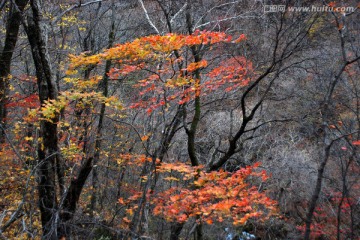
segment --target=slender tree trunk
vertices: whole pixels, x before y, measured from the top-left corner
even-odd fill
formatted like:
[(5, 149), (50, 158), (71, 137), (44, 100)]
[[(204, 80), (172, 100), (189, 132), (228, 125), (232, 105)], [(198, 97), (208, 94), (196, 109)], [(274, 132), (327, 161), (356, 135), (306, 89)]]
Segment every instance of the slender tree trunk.
[[(57, 127), (58, 117), (56, 114), (50, 121), (44, 120), (40, 120), (40, 130), (39, 135), (40, 139), (38, 147), (38, 157), (39, 161), (38, 176), (39, 208), (40, 207), (42, 227), (43, 231), (43, 239), (57, 239), (56, 221), (58, 220), (57, 215), (57, 209), (56, 184), (55, 180), (56, 176), (56, 159), (58, 152), (58, 148)], [(49, 56), (47, 49), (46, 38), (44, 27), (42, 20), (41, 6), (39, 0), (31, 0), (32, 16), (28, 16), (28, 22), (27, 33), (36, 70), (37, 82), (39, 93), (40, 103), (42, 104), (47, 100), (56, 100), (58, 95), (58, 90), (52, 72)]]
[(86, 159), (84, 164), (82, 165), (80, 170), (77, 176), (72, 179), (69, 187), (66, 192), (66, 194), (63, 198), (64, 200), (61, 209), (60, 220), (61, 218), (61, 225), (59, 228), (60, 233), (59, 236), (66, 236), (70, 233), (66, 226), (66, 222), (72, 219), (76, 210), (79, 199), (84, 185), (93, 167), (93, 157), (89, 157), (91, 158)]
[[(188, 137), (188, 147), (187, 145), (189, 157), (193, 166), (198, 166), (199, 162), (196, 155), (195, 138), (198, 125), (200, 121), (201, 113), (201, 102), (200, 95), (201, 91), (200, 87), (201, 79), (200, 74), (200, 70), (196, 69), (193, 75), (195, 79), (195, 99), (194, 104), (195, 106), (193, 120), (192, 118), (190, 129), (188, 129), (185, 125), (185, 129)], [(186, 22), (189, 34), (192, 35), (192, 27), (193, 25), (191, 15), (191, 4), (188, 4), (186, 12)], [(192, 46), (191, 51), (194, 58), (194, 62), (200, 62), (201, 60), (200, 51), (200, 47)]]
[[(106, 107), (105, 103), (102, 103), (101, 106), (98, 125), (97, 128), (96, 139), (95, 143), (94, 164), (95, 165), (97, 164), (100, 158), (100, 154), (102, 145), (101, 137)], [(92, 181), (93, 193), (91, 197), (91, 212), (96, 209), (98, 190), (98, 175), (97, 170), (95, 167), (92, 171)], [(107, 60), (105, 65), (105, 69), (102, 81), (100, 83), (99, 87), (102, 91), (104, 97), (108, 97), (108, 82), (109, 80), (108, 73), (111, 67), (111, 61)], [(109, 50), (113, 46), (115, 39), (115, 10), (113, 9), (111, 28), (109, 33), (108, 48)]]
[(21, 23), (22, 13), (29, 0), (15, 0), (16, 7), (12, 1), (10, 1), (10, 11), (7, 20), (5, 40), (4, 46), (0, 55), (0, 123), (2, 127), (0, 131), (0, 144), (5, 142), (5, 129), (7, 112), (6, 108), (8, 89), (8, 77), (11, 72), (11, 62), (14, 50), (17, 42), (19, 29)]
[[(198, 125), (200, 121), (201, 115), (201, 100), (200, 96), (201, 92), (200, 88), (201, 78), (199, 69), (196, 69), (193, 75), (195, 79), (195, 91), (194, 110), (194, 114), (193, 118), (191, 122), (190, 128), (187, 127), (184, 120), (184, 125), (185, 131), (187, 135), (187, 148), (192, 167), (193, 166), (199, 166), (199, 161), (196, 155), (196, 149), (195, 142)], [(170, 240), (175, 240), (179, 239), (179, 236), (184, 225), (184, 223), (171, 223), (171, 231)], [(190, 12), (191, 12), (191, 4), (187, 1), (188, 3), (186, 13), (186, 21), (189, 35), (192, 34), (192, 20)], [(200, 50), (194, 46), (190, 49), (194, 58), (194, 62), (200, 62), (201, 60)], [(202, 240), (202, 228), (200, 224), (196, 230), (197, 239)], [(186, 107), (182, 107), (183, 112), (182, 116), (186, 119)]]
[[(188, 137), (188, 151), (189, 157), (191, 161), (192, 166), (199, 166), (199, 161), (196, 155), (196, 151), (195, 142), (197, 128), (200, 121), (201, 114), (201, 110), (200, 87), (200, 75), (199, 70), (196, 70), (195, 75), (195, 92), (196, 90), (195, 95), (196, 93), (194, 104), (195, 106), (193, 120), (192, 118), (190, 129), (186, 128), (186, 132)], [(195, 56), (195, 62), (199, 62), (200, 58)]]
[[(347, 66), (353, 63), (359, 61), (360, 57), (357, 57), (350, 61), (346, 59), (345, 54), (343, 57), (344, 63), (337, 74), (335, 76), (329, 87), (328, 93), (326, 96), (322, 105), (322, 110), (323, 118), (322, 116), (323, 124), (322, 128), (324, 135), (323, 139), (324, 151), (322, 161), (318, 169), (317, 180), (315, 188), (308, 206), (308, 210), (305, 221), (305, 229), (304, 240), (310, 240), (312, 218), (314, 214), (318, 199), (319, 199), (322, 188), (322, 181), (326, 166), (330, 157), (330, 152), (332, 144), (337, 140), (341, 139), (340, 138), (333, 140), (329, 143), (327, 128), (329, 123), (332, 119), (333, 113), (330, 107), (333, 99), (333, 94), (342, 74)], [(344, 52), (344, 46), (343, 41), (341, 45)], [(344, 40), (341, 38), (342, 41)]]
[(308, 211), (307, 216), (306, 214), (305, 225), (306, 225), (305, 230), (304, 238), (305, 240), (309, 240), (310, 239), (311, 227), (312, 220), (315, 209), (319, 198), (322, 187), (322, 181), (325, 169), (326, 166), (329, 158), (330, 153), (331, 145), (327, 145), (329, 146), (326, 146), (324, 154), (323, 159), (318, 170), (318, 172), (316, 184), (312, 197), (309, 204)]

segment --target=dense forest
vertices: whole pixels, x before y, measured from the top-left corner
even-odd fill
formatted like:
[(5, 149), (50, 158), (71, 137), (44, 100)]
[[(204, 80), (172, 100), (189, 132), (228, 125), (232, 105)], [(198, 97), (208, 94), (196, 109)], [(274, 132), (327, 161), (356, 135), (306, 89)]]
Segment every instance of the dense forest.
[(266, 239), (360, 239), (360, 5), (357, 0), (340, 1), (290, 0), (0, 0), (0, 239), (102, 239), (211, 240)]

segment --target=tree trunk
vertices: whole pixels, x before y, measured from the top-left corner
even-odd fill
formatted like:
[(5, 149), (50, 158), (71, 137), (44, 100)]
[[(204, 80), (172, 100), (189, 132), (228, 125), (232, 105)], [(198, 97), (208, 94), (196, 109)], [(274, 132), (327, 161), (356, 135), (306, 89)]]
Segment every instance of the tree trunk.
[(61, 221), (61, 225), (59, 227), (59, 232), (60, 232), (59, 236), (66, 236), (70, 233), (66, 226), (66, 222), (72, 219), (76, 210), (77, 204), (81, 194), (84, 185), (93, 167), (93, 158), (91, 157), (87, 159), (83, 165), (82, 165), (80, 170), (77, 176), (72, 179), (69, 187), (66, 194), (63, 198), (64, 199), (63, 204), (61, 207), (61, 213), (60, 217)]
[[(344, 63), (337, 74), (335, 76), (329, 87), (328, 93), (325, 98), (321, 108), (323, 124), (322, 128), (324, 134), (323, 138), (324, 152), (322, 161), (318, 169), (317, 179), (315, 188), (310, 200), (308, 207), (308, 211), (306, 215), (305, 223), (305, 227), (304, 240), (309, 240), (311, 235), (311, 225), (318, 199), (319, 200), (322, 188), (322, 181), (324, 174), (326, 166), (330, 157), (330, 153), (332, 145), (334, 142), (344, 137), (345, 136), (330, 141), (328, 131), (327, 129), (329, 124), (333, 119), (334, 114), (334, 110), (330, 107), (332, 103), (333, 99), (333, 95), (336, 87), (340, 79), (342, 74), (345, 70), (347, 66), (353, 63), (359, 61), (360, 57), (357, 57), (350, 61), (346, 59), (344, 54), (343, 59)], [(342, 43), (342, 48), (344, 52), (344, 46)]]
[(170, 240), (178, 240), (179, 238), (179, 236), (181, 232), (184, 225), (184, 223), (172, 223), (171, 226), (171, 231)]
[[(55, 180), (56, 176), (56, 161), (58, 153), (58, 146), (57, 129), (58, 115), (55, 115), (50, 121), (44, 120), (40, 120), (40, 128), (39, 137), (41, 140), (38, 145), (38, 181), (39, 203), (43, 234), (43, 239), (57, 239), (56, 222), (58, 221), (57, 214), (57, 209), (56, 184)], [(56, 100), (58, 95), (58, 90), (52, 73), (51, 66), (47, 49), (45, 30), (42, 21), (42, 15), (39, 0), (31, 0), (32, 16), (28, 16), (28, 26), (26, 30), (31, 48), (33, 58), (35, 66), (40, 103), (42, 104), (47, 100)]]
[(0, 144), (5, 142), (5, 131), (6, 119), (7, 113), (6, 108), (8, 89), (8, 77), (11, 72), (11, 61), (18, 37), (19, 28), (21, 23), (22, 12), (27, 4), (29, 0), (16, 0), (15, 2), (17, 6), (14, 6), (14, 3), (10, 1), (10, 11), (7, 20), (6, 33), (4, 46), (0, 55), (0, 123), (2, 127), (0, 131)]
[[(100, 159), (100, 154), (102, 145), (102, 141), (101, 139), (104, 120), (106, 107), (105, 103), (102, 103), (101, 106), (98, 125), (97, 128), (96, 139), (95, 144), (94, 163), (92, 164), (96, 165)], [(95, 167), (92, 172), (92, 181), (93, 193), (91, 197), (91, 215), (96, 208), (97, 203), (98, 199), (97, 200), (98, 190), (98, 177), (97, 170)], [(109, 80), (108, 73), (111, 67), (111, 61), (107, 60), (105, 64), (105, 69), (104, 73), (103, 78), (99, 85), (99, 88), (102, 89), (102, 93), (104, 97), (108, 97), (108, 82)], [(114, 8), (113, 10), (111, 28), (109, 32), (108, 49), (109, 49), (113, 46), (115, 39), (115, 19)], [(114, 2), (112, 6), (114, 7)]]
[(331, 147), (331, 145), (327, 145), (324, 151), (324, 156), (319, 168), (318, 171), (317, 179), (315, 189), (310, 201), (308, 209), (308, 213), (307, 213), (305, 221), (306, 227), (304, 237), (305, 240), (310, 240), (311, 226), (313, 216), (320, 194), (322, 187), (322, 181), (325, 168), (329, 158)]

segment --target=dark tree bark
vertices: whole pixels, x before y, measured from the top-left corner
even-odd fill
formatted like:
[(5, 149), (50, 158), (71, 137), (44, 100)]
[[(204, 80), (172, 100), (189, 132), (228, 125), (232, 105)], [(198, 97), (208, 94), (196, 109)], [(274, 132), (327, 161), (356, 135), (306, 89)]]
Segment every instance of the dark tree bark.
[[(94, 165), (96, 165), (100, 159), (100, 155), (102, 146), (102, 140), (101, 140), (105, 114), (106, 107), (105, 103), (102, 103), (101, 106), (99, 118), (96, 135), (95, 146), (94, 161)], [(97, 197), (98, 193), (98, 175), (97, 170), (95, 167), (92, 171), (92, 181), (93, 193), (91, 197), (91, 214), (95, 210), (98, 201)], [(99, 87), (102, 91), (103, 97), (108, 97), (109, 93), (108, 92), (108, 86), (109, 78), (108, 73), (111, 68), (111, 62), (109, 59), (105, 64), (105, 69), (102, 81), (100, 82)], [(111, 27), (109, 33), (108, 45), (107, 48), (109, 49), (113, 46), (115, 39), (115, 17), (114, 0), (112, 4), (113, 11), (112, 9), (112, 14)]]
[[(191, 161), (192, 166), (199, 166), (199, 161), (196, 155), (196, 149), (195, 145), (196, 133), (198, 125), (200, 121), (201, 113), (201, 109), (200, 88), (194, 93), (196, 94), (194, 102), (194, 114), (193, 118), (191, 122), (190, 128), (185, 127), (186, 133), (188, 137), (188, 147), (187, 145), (189, 157)], [(188, 34), (190, 35), (193, 33), (192, 30), (193, 25), (191, 15), (190, 13), (191, 9), (191, 4), (189, 4), (187, 8), (186, 15), (186, 22), (188, 30)], [(191, 49), (192, 54), (194, 58), (194, 62), (201, 62), (200, 48), (202, 47), (197, 47), (193, 46)], [(201, 82), (200, 72), (199, 68), (194, 72), (195, 84), (199, 86)]]
[[(60, 180), (63, 178), (63, 171), (59, 171), (58, 167), (63, 165), (63, 160), (61, 157), (58, 146), (58, 132), (57, 125), (59, 118), (57, 113), (53, 118), (48, 120), (41, 120), (39, 136), (42, 140), (39, 144), (38, 149), (38, 180), (39, 202), (43, 234), (43, 239), (57, 239), (68, 234), (68, 230), (65, 223), (73, 218), (83, 187), (93, 167), (93, 157), (86, 158), (79, 170), (77, 176), (72, 179), (70, 185), (66, 191), (61, 191), (62, 186), (57, 186), (56, 177)], [(31, 0), (32, 16), (28, 16), (28, 25), (26, 29), (30, 45), (35, 66), (36, 72), (40, 103), (42, 104), (47, 100), (56, 100), (58, 96), (58, 91), (55, 79), (52, 70), (47, 49), (45, 30), (42, 21), (41, 5), (39, 0)], [(62, 201), (59, 205), (56, 194), (57, 187), (59, 187), (61, 193), (65, 192), (65, 196), (61, 196)], [(59, 185), (63, 182), (59, 181)]]
[(93, 157), (89, 157), (91, 158), (86, 159), (85, 163), (82, 165), (77, 177), (72, 179), (69, 187), (65, 194), (63, 204), (61, 207), (61, 212), (60, 216), (61, 220), (61, 225), (59, 228), (59, 236), (66, 236), (69, 234), (69, 230), (66, 227), (66, 222), (72, 219), (76, 210), (78, 201), (80, 197), (83, 187), (93, 167)]
[[(190, 128), (185, 127), (186, 133), (188, 137), (188, 147), (187, 145), (189, 157), (191, 161), (191, 165), (194, 166), (199, 166), (199, 161), (196, 155), (196, 149), (195, 144), (196, 134), (199, 122), (200, 122), (201, 114), (201, 106), (200, 91), (202, 90), (196, 90), (196, 96), (194, 102), (194, 114), (193, 118), (191, 122)], [(200, 62), (201, 60), (201, 56), (200, 58), (199, 51), (194, 47), (193, 46), (192, 50), (195, 61), (196, 62)], [(195, 80), (196, 78), (195, 83), (196, 85), (200, 85), (201, 79), (199, 69), (197, 69), (194, 74)]]
[(11, 72), (11, 62), (14, 50), (17, 42), (19, 29), (21, 23), (22, 13), (24, 9), (28, 2), (28, 0), (15, 0), (16, 5), (15, 6), (11, 0), (10, 3), (10, 11), (7, 18), (6, 33), (4, 46), (0, 55), (0, 123), (2, 127), (0, 131), (0, 144), (5, 142), (5, 132), (6, 119), (7, 113), (6, 108), (8, 89), (8, 76)]
[(172, 223), (171, 227), (171, 231), (170, 240), (178, 240), (184, 224), (182, 223)]
[[(39, 203), (43, 234), (43, 239), (57, 239), (56, 229), (55, 225), (57, 208), (56, 188), (56, 184), (55, 180), (56, 176), (56, 160), (58, 153), (58, 146), (57, 129), (58, 115), (55, 115), (50, 121), (44, 120), (40, 120), (40, 128), (39, 137), (43, 140), (39, 142), (38, 149), (38, 181)], [(28, 16), (28, 25), (26, 29), (30, 45), (35, 66), (40, 103), (42, 104), (47, 100), (56, 100), (58, 95), (58, 90), (52, 72), (51, 65), (47, 48), (45, 32), (42, 20), (41, 6), (39, 0), (31, 0), (32, 16)]]

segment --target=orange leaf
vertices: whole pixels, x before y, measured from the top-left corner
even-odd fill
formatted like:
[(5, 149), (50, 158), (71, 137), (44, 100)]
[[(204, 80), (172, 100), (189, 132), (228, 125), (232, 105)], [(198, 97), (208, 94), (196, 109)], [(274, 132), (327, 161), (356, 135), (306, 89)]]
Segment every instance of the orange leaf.
[(327, 5), (330, 7), (335, 7), (336, 4), (334, 0), (333, 2), (331, 2)]
[(208, 219), (207, 218), (206, 223), (210, 225), (213, 224), (213, 220), (212, 219)]
[(145, 135), (141, 137), (141, 141), (147, 141), (149, 138), (149, 136), (147, 135)]
[(240, 37), (235, 40), (234, 39), (234, 43), (238, 43), (242, 41), (246, 40), (246, 38), (245, 34), (242, 34), (239, 36)]

